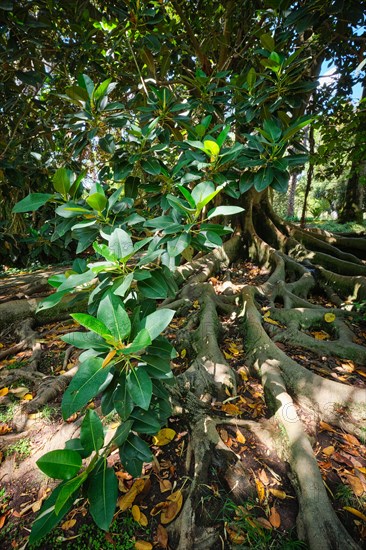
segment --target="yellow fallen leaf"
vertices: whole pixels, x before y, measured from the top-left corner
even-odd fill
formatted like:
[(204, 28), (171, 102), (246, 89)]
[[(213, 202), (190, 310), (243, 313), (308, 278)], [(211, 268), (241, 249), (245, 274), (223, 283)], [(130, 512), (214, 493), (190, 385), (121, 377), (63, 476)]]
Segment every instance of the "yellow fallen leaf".
[(9, 392), (9, 388), (7, 387), (5, 387), (1, 389), (0, 392), (0, 397), (7, 395)]
[(115, 355), (116, 355), (117, 351), (118, 350), (114, 349), (110, 351), (105, 358), (102, 364), (102, 368), (104, 368), (108, 365)]
[(65, 530), (69, 530), (70, 529), (76, 524), (76, 520), (75, 519), (71, 519), (71, 520), (66, 521), (61, 525), (61, 529)]
[(172, 485), (169, 479), (162, 479), (160, 480), (159, 481), (160, 489), (161, 493), (163, 493), (171, 490), (172, 489)]
[(269, 317), (265, 317), (264, 320), (267, 323), (278, 326), (281, 326), (281, 324), (277, 321)]
[(344, 506), (343, 509), (349, 512), (366, 522), (366, 517), (363, 513), (352, 507), (346, 506)]
[(230, 403), (222, 405), (221, 410), (227, 413), (228, 414), (236, 416), (237, 415), (241, 415), (242, 413), (242, 412), (238, 406), (237, 406), (233, 404)]
[(133, 518), (136, 522), (139, 522), (141, 514), (140, 508), (137, 505), (133, 505), (131, 511)]
[(324, 331), (315, 331), (311, 333), (314, 337), (315, 339), (320, 340), (328, 340), (330, 337), (330, 335)]
[(256, 486), (258, 498), (261, 505), (263, 503), (265, 499), (266, 493), (264, 485), (259, 479), (255, 479)]
[(0, 348), (1, 350), (4, 346), (4, 344), (0, 343)]
[(286, 499), (287, 496), (285, 492), (284, 491), (273, 488), (270, 488), (269, 491), (271, 494), (277, 498), (282, 499), (280, 500)]
[(182, 358), (185, 358), (187, 353), (187, 350), (185, 349), (183, 349), (180, 354), (181, 359)]
[(345, 474), (345, 476), (348, 482), (356, 496), (362, 496), (364, 492), (364, 489), (363, 484), (360, 479), (355, 476), (349, 474)]
[(21, 387), (14, 388), (9, 390), (9, 393), (13, 394), (16, 397), (20, 399), (22, 399), (28, 392), (29, 394), (29, 389), (25, 387), (19, 386)]
[(182, 507), (183, 501), (183, 497), (182, 492), (179, 490), (167, 497), (167, 501), (169, 501), (168, 506), (164, 508), (161, 514), (161, 518), (160, 520), (163, 525), (167, 524), (174, 520), (180, 511)]
[(153, 546), (152, 544), (146, 541), (136, 541), (135, 544), (135, 550), (152, 550)]
[(366, 467), (357, 467), (357, 470), (364, 474), (366, 474)]
[(334, 453), (335, 449), (334, 446), (329, 446), (327, 447), (322, 450), (323, 454), (327, 455), (325, 456), (330, 456)]
[(144, 479), (139, 478), (135, 481), (133, 485), (129, 491), (119, 498), (117, 504), (121, 511), (125, 511), (131, 507), (137, 495), (144, 489), (145, 483)]
[(245, 436), (239, 431), (241, 430), (237, 430), (236, 433), (236, 438), (239, 443), (244, 444), (245, 444), (246, 440)]
[(274, 506), (273, 506), (270, 511), (269, 521), (274, 528), (276, 528), (280, 527), (281, 523), (281, 518), (278, 512)]
[(199, 301), (197, 300), (196, 299), (193, 303), (193, 307), (196, 309), (197, 309), (201, 306), (199, 306)]
[(326, 313), (324, 316), (324, 320), (328, 323), (332, 323), (336, 318), (336, 316), (332, 313)]
[(230, 354), (224, 350), (223, 349), (223, 353), (226, 359), (233, 359), (233, 355)]
[(175, 438), (176, 434), (176, 433), (173, 429), (167, 428), (162, 428), (157, 434), (153, 436), (153, 444), (159, 446), (163, 446), (168, 444)]
[(33, 398), (32, 394), (28, 393), (23, 396), (23, 400), (32, 400)]

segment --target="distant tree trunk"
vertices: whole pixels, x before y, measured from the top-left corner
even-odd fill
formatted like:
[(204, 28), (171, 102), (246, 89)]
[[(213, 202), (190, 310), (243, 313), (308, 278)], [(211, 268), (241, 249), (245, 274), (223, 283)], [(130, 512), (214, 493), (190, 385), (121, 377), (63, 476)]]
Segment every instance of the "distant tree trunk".
[[(366, 149), (365, 145), (366, 133), (365, 124), (366, 126), (366, 112), (360, 106), (359, 121), (355, 130), (356, 134), (355, 152), (356, 156), (352, 161), (351, 172), (347, 183), (344, 206), (340, 214), (339, 222), (344, 223), (351, 221), (361, 223), (363, 220), (363, 212), (364, 186), (366, 182)], [(366, 99), (366, 86), (364, 86), (361, 101)]]
[(305, 222), (308, 196), (309, 195), (312, 183), (314, 170), (314, 166), (312, 163), (312, 157), (314, 153), (315, 142), (314, 135), (314, 128), (311, 124), (309, 131), (309, 145), (310, 161), (307, 174), (307, 181), (306, 186), (303, 206), (300, 224), (301, 228), (305, 226)]
[(289, 188), (288, 204), (287, 213), (287, 217), (292, 218), (294, 217), (295, 211), (295, 200), (297, 184), (297, 180), (299, 173), (299, 171), (295, 171), (290, 174)]

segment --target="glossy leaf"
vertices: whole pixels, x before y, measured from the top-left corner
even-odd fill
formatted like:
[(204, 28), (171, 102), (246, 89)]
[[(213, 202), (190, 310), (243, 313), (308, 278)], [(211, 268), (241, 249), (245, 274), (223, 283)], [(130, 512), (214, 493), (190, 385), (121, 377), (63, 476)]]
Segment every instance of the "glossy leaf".
[(89, 510), (95, 522), (100, 529), (108, 531), (115, 511), (118, 494), (118, 484), (116, 476), (112, 468), (108, 468), (105, 462), (102, 468), (97, 472), (92, 474), (89, 479), (88, 493), (89, 506)]
[(128, 337), (131, 331), (131, 323), (128, 315), (123, 306), (120, 298), (110, 292), (100, 301), (97, 313), (98, 318), (108, 329), (117, 341), (122, 342)]
[(42, 456), (36, 463), (39, 468), (43, 472), (50, 477), (57, 479), (67, 480), (70, 479), (77, 474), (81, 467), (82, 463), (81, 456), (76, 451), (66, 449), (62, 450), (57, 450), (51, 451)]
[(97, 395), (102, 384), (105, 383), (109, 375), (109, 367), (102, 368), (103, 359), (99, 357), (91, 357), (82, 363), (64, 394), (62, 402), (62, 410), (63, 418), (66, 419), (86, 405), (88, 401)]
[(135, 404), (145, 410), (148, 409), (151, 401), (152, 393), (152, 384), (151, 379), (147, 373), (142, 367), (138, 367), (131, 370), (126, 379), (128, 393), (130, 394), (131, 398)]
[(54, 194), (40, 193), (32, 193), (17, 203), (12, 209), (12, 213), (20, 213), (34, 211), (38, 210), (42, 206), (47, 203), (50, 199), (54, 197)]
[(104, 442), (104, 434), (103, 425), (98, 415), (94, 410), (88, 409), (81, 425), (80, 434), (80, 441), (83, 447), (87, 452), (98, 451), (103, 446)]

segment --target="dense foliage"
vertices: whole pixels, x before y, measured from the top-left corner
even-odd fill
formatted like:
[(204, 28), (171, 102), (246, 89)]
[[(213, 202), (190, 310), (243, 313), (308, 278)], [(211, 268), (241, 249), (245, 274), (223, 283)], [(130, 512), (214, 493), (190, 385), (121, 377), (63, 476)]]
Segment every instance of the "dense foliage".
[[(5, 125), (1, 156), (1, 189), (5, 209), (27, 189), (32, 191), (13, 207), (13, 214), (28, 213), (52, 229), (51, 241), (64, 248), (76, 243), (76, 253), (82, 255), (68, 272), (50, 279), (57, 291), (42, 302), (40, 308), (51, 307), (71, 292), (88, 293), (88, 313), (73, 314), (73, 318), (88, 331), (70, 333), (63, 340), (81, 349), (80, 368), (63, 396), (62, 408), (64, 419), (85, 408), (89, 401), (102, 392), (102, 413), (117, 411), (122, 421), (112, 441), (105, 445), (102, 424), (96, 412), (87, 409), (79, 439), (69, 441), (65, 449), (46, 454), (37, 464), (47, 475), (63, 480), (41, 511), (32, 531), (31, 542), (39, 539), (63, 518), (82, 489), (88, 497), (92, 516), (100, 527), (107, 530), (113, 518), (118, 483), (106, 460), (113, 446), (119, 447), (122, 465), (135, 477), (152, 455), (144, 436), (156, 433), (172, 413), (166, 384), (172, 383), (170, 360), (175, 351), (162, 335), (175, 313), (169, 308), (156, 309), (160, 300), (174, 297), (177, 290), (176, 268), (196, 253), (219, 246), (251, 212), (243, 211), (247, 195), (260, 194), (270, 189), (286, 193), (290, 171), (306, 162), (308, 153), (303, 144), (303, 129), (318, 116), (308, 103), (317, 86), (320, 67), (326, 56), (334, 56), (344, 77), (338, 85), (347, 91), (352, 83), (349, 71), (357, 66), (362, 49), (353, 29), (364, 21), (361, 2), (275, 1), (259, 2), (185, 2), (172, 1), (130, 2), (56, 2), (48, 1), (3, 2), (1, 45), (6, 71), (0, 87)], [(80, 470), (84, 458), (92, 456), (87, 466)], [(347, 40), (347, 50), (339, 48), (340, 40)]]

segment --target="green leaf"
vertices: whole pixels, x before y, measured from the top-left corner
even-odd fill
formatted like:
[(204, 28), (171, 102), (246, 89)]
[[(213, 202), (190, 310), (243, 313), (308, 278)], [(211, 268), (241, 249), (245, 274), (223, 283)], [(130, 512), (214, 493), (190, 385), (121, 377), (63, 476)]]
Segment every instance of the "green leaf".
[(70, 291), (67, 290), (63, 291), (59, 291), (55, 293), (48, 296), (39, 302), (39, 303), (37, 307), (36, 312), (42, 311), (53, 307), (59, 303), (65, 295), (69, 293), (69, 292)]
[(81, 444), (80, 439), (78, 438), (74, 438), (65, 442), (65, 449), (67, 449), (75, 451), (79, 453), (81, 457), (82, 458), (86, 458), (92, 453), (86, 451)]
[(252, 89), (255, 84), (257, 79), (257, 75), (255, 70), (253, 66), (249, 71), (247, 75), (247, 79), (246, 79), (248, 84), (249, 90), (253, 90)]
[(119, 384), (114, 392), (113, 397), (114, 406), (118, 414), (123, 421), (127, 420), (134, 407), (134, 405), (129, 393), (128, 393), (126, 380), (126, 376), (124, 373), (120, 375)]
[(90, 207), (99, 212), (102, 212), (106, 206), (106, 205), (108, 201), (106, 197), (102, 194), (100, 193), (93, 193), (93, 194), (89, 196), (86, 200), (87, 203)]
[(103, 151), (109, 154), (113, 154), (115, 152), (116, 146), (113, 136), (114, 135), (108, 134), (107, 135), (100, 139), (99, 141), (99, 145)]
[(100, 302), (97, 313), (98, 318), (108, 329), (117, 341), (121, 342), (129, 336), (131, 331), (131, 323), (128, 315), (123, 306), (121, 299), (111, 292), (108, 292)]
[(178, 187), (184, 197), (192, 208), (195, 208), (196, 205), (194, 200), (191, 194), (188, 189), (187, 189), (182, 185), (178, 185)]
[(109, 239), (109, 246), (111, 250), (118, 258), (122, 260), (130, 256), (134, 252), (132, 240), (128, 233), (120, 228), (116, 228), (110, 236)]
[(12, 213), (20, 213), (34, 211), (38, 210), (42, 206), (47, 203), (50, 199), (54, 197), (54, 194), (40, 193), (32, 193), (17, 203), (12, 209)]
[(51, 451), (42, 456), (36, 463), (40, 470), (51, 478), (66, 480), (70, 479), (76, 475), (82, 466), (82, 460), (80, 455), (76, 451), (66, 449), (62, 450), (57, 450)]
[(33, 545), (39, 541), (44, 537), (58, 524), (71, 508), (75, 499), (75, 495), (73, 493), (66, 502), (57, 515), (55, 512), (55, 504), (61, 491), (66, 483), (64, 482), (57, 486), (50, 496), (43, 504), (33, 524), (29, 540), (29, 544)]
[(175, 257), (182, 253), (189, 245), (191, 241), (191, 234), (186, 232), (183, 233), (177, 237), (169, 241), (167, 245), (167, 251), (170, 257)]
[(91, 332), (73, 332), (65, 335), (60, 338), (67, 343), (80, 349), (84, 349), (89, 350), (91, 347), (99, 351), (105, 351), (111, 349), (106, 343), (100, 336), (95, 333)]
[(72, 495), (77, 491), (82, 484), (83, 484), (87, 477), (87, 473), (83, 471), (83, 473), (76, 477), (66, 482), (63, 486), (58, 496), (57, 500), (55, 504), (55, 514), (58, 515), (67, 502), (71, 499)]
[(273, 38), (270, 33), (265, 33), (260, 36), (260, 40), (263, 47), (268, 50), (268, 51), (273, 52), (275, 48), (275, 43)]
[(271, 168), (261, 168), (254, 176), (254, 186), (256, 190), (256, 191), (260, 192), (267, 188), (271, 183), (273, 179), (273, 172)]
[(87, 314), (79, 313), (77, 314), (71, 314), (71, 317), (78, 323), (82, 326), (98, 334), (104, 338), (112, 335), (108, 328), (104, 324), (104, 323), (92, 316)]
[[(122, 297), (124, 297), (126, 293), (129, 289), (132, 283), (134, 277), (134, 273), (130, 273), (126, 275), (127, 276), (117, 278), (114, 283), (114, 285), (112, 291), (115, 295)], [(122, 279), (121, 281), (119, 280)]]
[(147, 298), (156, 299), (163, 299), (167, 298), (169, 293), (169, 289), (166, 281), (163, 275), (158, 271), (150, 272), (150, 277), (143, 280), (139, 280), (138, 284), (138, 288), (141, 293)]
[(142, 367), (138, 367), (131, 370), (127, 376), (126, 381), (127, 385), (127, 389), (134, 403), (138, 406), (145, 410), (148, 409), (151, 401), (152, 393), (152, 383), (150, 378), (146, 371)]
[(62, 195), (64, 196), (67, 195), (74, 181), (74, 175), (73, 171), (62, 167), (57, 170), (54, 175), (52, 179), (54, 189)]
[(276, 142), (281, 138), (282, 132), (281, 128), (278, 125), (273, 119), (268, 119), (264, 121), (263, 126), (264, 130), (270, 135), (272, 142)]
[(111, 262), (115, 262), (118, 258), (112, 253), (107, 245), (94, 242), (93, 245), (94, 250), (100, 255), (104, 257), (107, 260)]
[(152, 343), (149, 332), (145, 329), (141, 329), (132, 342), (127, 347), (122, 350), (122, 354), (127, 355), (136, 353), (142, 350), (148, 346)]
[(118, 483), (113, 469), (107, 467), (106, 461), (105, 461), (101, 470), (96, 473), (92, 472), (89, 478), (88, 496), (89, 504), (89, 510), (97, 526), (104, 531), (108, 531), (115, 511), (118, 494)]
[(159, 175), (161, 172), (161, 168), (160, 164), (157, 159), (150, 158), (145, 160), (141, 161), (141, 168), (146, 172), (152, 175)]
[(146, 411), (136, 408), (131, 414), (131, 419), (135, 422), (133, 422), (132, 430), (139, 433), (153, 435), (158, 432), (161, 427), (161, 424), (158, 419), (150, 410)]
[(83, 447), (88, 452), (97, 451), (103, 446), (104, 440), (104, 434), (103, 425), (98, 415), (94, 410), (88, 409), (81, 425), (80, 434), (80, 440)]
[(138, 477), (141, 475), (143, 463), (152, 461), (152, 454), (147, 443), (134, 434), (130, 434), (126, 442), (120, 447), (119, 452), (121, 461), (126, 470), (134, 477)]
[(175, 315), (175, 311), (165, 308), (163, 308), (150, 314), (146, 317), (140, 322), (140, 329), (146, 328), (150, 335), (151, 340), (153, 340), (159, 336), (165, 329), (169, 324)]
[(58, 293), (65, 290), (69, 290), (77, 288), (79, 286), (84, 285), (90, 282), (95, 278), (95, 274), (89, 270), (85, 272), (80, 274), (74, 274), (69, 276), (58, 288)]
[(131, 429), (133, 422), (132, 420), (127, 420), (119, 425), (112, 440), (114, 445), (115, 445), (119, 447), (126, 441), (130, 433), (131, 433)]
[(91, 98), (94, 90), (94, 84), (93, 82), (88, 75), (83, 74), (78, 76), (78, 82), (80, 86), (80, 87), (87, 91), (88, 97)]
[(78, 370), (64, 394), (62, 402), (62, 413), (65, 420), (86, 405), (90, 399), (94, 398), (99, 392), (101, 385), (104, 384), (109, 376), (109, 367), (102, 368), (103, 359), (99, 357), (90, 357), (80, 365)]
[(245, 210), (241, 207), (233, 206), (220, 206), (213, 209), (208, 212), (207, 219), (222, 215), (227, 216), (239, 213)]
[(211, 195), (211, 194), (215, 192), (215, 186), (213, 182), (209, 181), (204, 181), (195, 186), (192, 192), (192, 197), (195, 202), (196, 207), (199, 203), (200, 203), (207, 197)]

